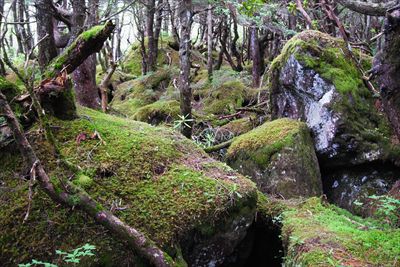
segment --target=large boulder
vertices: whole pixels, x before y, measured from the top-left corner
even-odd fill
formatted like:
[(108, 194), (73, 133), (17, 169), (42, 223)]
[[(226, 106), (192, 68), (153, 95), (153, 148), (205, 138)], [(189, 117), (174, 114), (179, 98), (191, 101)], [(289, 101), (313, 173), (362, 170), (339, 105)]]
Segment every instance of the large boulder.
[(280, 195), (286, 198), (302, 196), (313, 196), (322, 194), (322, 185), (319, 167), (309, 130), (305, 123), (300, 122), (289, 119), (279, 119), (262, 125), (251, 131), (236, 138), (228, 150), (227, 155), (227, 161), (229, 165), (243, 174), (250, 176), (256, 183), (259, 189), (264, 193)]
[(272, 63), (270, 70), (270, 81), (272, 108), (274, 118), (287, 117), (304, 121), (311, 128), (315, 141), (316, 151), (323, 165), (329, 160), (329, 165), (356, 165), (378, 160), (385, 160), (393, 156), (391, 149), (391, 132), (387, 119), (375, 106), (379, 104), (364, 84), (361, 73), (355, 62), (357, 60), (367, 68), (369, 61), (368, 57), (357, 51), (353, 51), (356, 58), (352, 57), (344, 41), (316, 31), (306, 31), (297, 35), (287, 42), (281, 54)]
[[(79, 173), (73, 173), (57, 162), (50, 147), (37, 131), (30, 132), (29, 137), (53, 182), (58, 183), (64, 179), (68, 179), (82, 188), (106, 209), (110, 210), (123, 221), (142, 232), (153, 240), (173, 257), (181, 254), (190, 266), (206, 266), (222, 264), (244, 237), (253, 221), (256, 212), (257, 192), (254, 183), (235, 172), (227, 166), (210, 158), (190, 141), (172, 130), (151, 126), (147, 124), (104, 114), (88, 109), (81, 109), (79, 119), (68, 121), (52, 119), (55, 137), (60, 144), (61, 153), (66, 161), (80, 169)], [(101, 226), (95, 224), (92, 219), (78, 210), (64, 208), (56, 204), (36, 186), (31, 209), (27, 220), (22, 223), (27, 210), (29, 182), (15, 177), (22, 171), (21, 157), (13, 148), (0, 150), (0, 246), (0, 261), (2, 266), (14, 266), (19, 263), (26, 262), (33, 258), (48, 261), (56, 260), (55, 249), (69, 251), (87, 242), (97, 247), (96, 254), (88, 266), (138, 266), (139, 258), (124, 243), (120, 242)]]

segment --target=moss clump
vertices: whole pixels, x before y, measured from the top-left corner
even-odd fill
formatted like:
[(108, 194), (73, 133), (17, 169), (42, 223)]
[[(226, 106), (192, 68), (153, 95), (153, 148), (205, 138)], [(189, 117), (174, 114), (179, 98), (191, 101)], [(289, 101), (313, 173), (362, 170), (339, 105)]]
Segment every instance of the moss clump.
[[(131, 47), (122, 64), (122, 69), (126, 72), (136, 76), (142, 76), (142, 57), (140, 43), (136, 41)], [(173, 66), (179, 65), (179, 52), (170, 47), (169, 43), (173, 42), (173, 38), (166, 36), (162, 36), (159, 40), (159, 48), (157, 60), (157, 66), (161, 67), (164, 65), (169, 64), (170, 58), (172, 62), (170, 65)], [(147, 49), (148, 39), (146, 38), (145, 43), (146, 51)]]
[(382, 224), (378, 221), (362, 219), (332, 205), (324, 204), (318, 198), (312, 198), (288, 210), (283, 213), (283, 222), (282, 235), (287, 251), (286, 263), (294, 265), (309, 266), (392, 266), (396, 263), (397, 259), (400, 254), (400, 229), (382, 228)]
[(85, 189), (90, 188), (90, 187), (93, 183), (93, 179), (88, 176), (84, 174), (79, 174), (73, 182), (77, 185)]
[[(209, 158), (190, 141), (173, 131), (139, 122), (112, 116), (88, 109), (79, 109), (80, 118), (72, 121), (51, 120), (52, 124), (59, 126), (54, 133), (57, 140), (62, 144), (61, 153), (66, 160), (81, 169), (80, 174), (75, 176), (73, 182), (82, 186), (89, 195), (99, 203), (99, 207), (109, 210), (113, 207), (115, 214), (128, 224), (140, 230), (168, 251), (178, 244), (180, 239), (205, 222), (211, 225), (217, 225), (231, 217), (239, 216), (232, 209), (248, 209), (254, 211), (256, 202), (255, 187), (253, 183)], [(137, 259), (128, 248), (116, 240), (83, 213), (62, 208), (53, 203), (40, 189), (35, 195), (29, 220), (24, 224), (19, 223), (25, 215), (28, 190), (28, 183), (14, 177), (16, 171), (21, 170), (21, 157), (17, 154), (0, 150), (2, 172), (0, 176), (2, 183), (0, 198), (2, 209), (0, 213), (0, 262), (8, 264), (26, 262), (32, 257), (44, 260), (52, 260), (56, 256), (49, 254), (56, 249), (67, 251), (87, 242), (97, 246), (96, 263), (113, 262), (120, 266), (133, 265)], [(71, 178), (71, 172), (58, 165), (45, 142), (38, 137), (30, 137), (36, 140), (35, 149), (54, 183)], [(83, 132), (90, 136), (95, 130), (102, 139), (85, 139), (78, 144), (75, 137)]]
[(237, 119), (229, 122), (221, 127), (220, 126), (220, 130), (223, 132), (227, 131), (231, 133), (235, 136), (239, 136), (240, 135), (248, 132), (255, 128), (257, 125), (256, 118), (254, 117), (247, 117), (245, 118)]
[[(368, 95), (368, 90), (364, 84), (359, 70), (351, 58), (350, 53), (344, 41), (338, 38), (334, 38), (326, 34), (316, 31), (309, 30), (298, 34), (285, 44), (281, 54), (271, 63), (271, 72), (278, 70), (287, 62), (288, 58), (292, 55), (301, 63), (306, 67), (315, 70), (323, 78), (333, 83), (340, 94), (350, 93), (357, 98), (361, 95)], [(360, 52), (354, 54), (359, 56), (362, 65), (366, 66), (373, 60)]]
[(178, 115), (180, 114), (180, 105), (178, 101), (174, 100), (167, 101), (165, 100), (160, 100), (153, 103), (140, 108), (136, 112), (132, 117), (135, 120), (146, 122), (155, 125), (162, 123), (166, 123), (171, 122), (176, 119), (178, 119)]
[(299, 128), (308, 128), (304, 123), (284, 118), (285, 119), (280, 119), (270, 122), (264, 124), (247, 133), (237, 137), (228, 150), (227, 157), (230, 158), (235, 158), (239, 155), (242, 157), (247, 157), (251, 159), (260, 166), (267, 166), (272, 155), (280, 151), (284, 147), (292, 144), (294, 139), (294, 135), (299, 133)]
[(155, 102), (164, 94), (172, 79), (176, 74), (176, 69), (161, 69), (157, 71), (130, 81), (124, 82), (118, 86), (113, 100), (111, 103), (112, 107), (123, 114), (129, 116), (134, 116), (138, 109)]

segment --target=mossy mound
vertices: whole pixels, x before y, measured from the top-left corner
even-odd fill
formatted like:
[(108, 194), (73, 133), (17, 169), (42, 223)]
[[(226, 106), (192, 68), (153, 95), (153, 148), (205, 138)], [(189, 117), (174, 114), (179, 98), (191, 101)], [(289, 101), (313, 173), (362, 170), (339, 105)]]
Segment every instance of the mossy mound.
[(251, 176), (257, 184), (260, 190), (265, 193), (282, 195), (286, 198), (290, 198), (300, 196), (313, 196), (322, 194), (322, 185), (319, 167), (309, 130), (305, 123), (288, 119), (280, 119), (274, 121), (265, 123), (251, 131), (236, 138), (228, 150), (227, 155), (227, 161), (230, 166), (236, 169), (243, 174)]
[(247, 76), (242, 76), (242, 74), (231, 70), (222, 69), (214, 72), (212, 81), (209, 80), (206, 71), (200, 71), (198, 75), (194, 78), (193, 93), (194, 97), (197, 102), (194, 107), (199, 114), (210, 115), (225, 115), (237, 112), (236, 109), (244, 106), (256, 99), (257, 91), (249, 87), (249, 81)]
[(160, 100), (153, 103), (140, 108), (136, 112), (132, 117), (135, 120), (141, 121), (149, 123), (153, 125), (157, 125), (161, 123), (168, 123), (172, 122), (177, 119), (180, 112), (180, 105), (178, 101), (174, 100), (170, 100), (168, 101), (164, 100)]
[(379, 160), (385, 160), (393, 156), (392, 144), (390, 143), (391, 131), (386, 117), (375, 108), (376, 99), (364, 84), (360, 70), (355, 61), (366, 67), (371, 64), (371, 58), (354, 48), (352, 56), (344, 41), (317, 31), (304, 31), (287, 42), (280, 55), (272, 62), (269, 74), (269, 84), (271, 96), (273, 118), (288, 117), (305, 121), (313, 132), (317, 152), (321, 162), (329, 164), (334, 162), (338, 165), (354, 165)]
[[(161, 36), (159, 40), (159, 48), (157, 60), (157, 66), (161, 67), (170, 63), (172, 67), (173, 66), (179, 65), (179, 52), (172, 48), (174, 42), (172, 37), (165, 36)], [(122, 63), (123, 71), (124, 71), (133, 75), (138, 76), (142, 76), (142, 57), (140, 43), (136, 42), (131, 46), (130, 50), (124, 59)], [(144, 43), (147, 51), (147, 37)]]
[[(199, 246), (198, 240), (208, 240), (208, 233), (212, 232), (214, 237), (233, 230), (233, 226), (251, 222), (255, 213), (257, 195), (255, 187), (252, 182), (237, 174), (228, 167), (209, 158), (190, 141), (170, 129), (152, 127), (147, 124), (107, 115), (87, 109), (81, 109), (80, 118), (72, 121), (63, 121), (54, 119), (50, 122), (56, 126), (55, 135), (65, 160), (80, 168), (80, 173), (72, 173), (57, 164), (46, 142), (35, 131), (29, 136), (54, 183), (58, 183), (63, 179), (68, 179), (85, 189), (103, 207), (111, 211), (125, 222), (143, 232), (174, 256), (174, 247), (186, 244), (188, 237), (192, 237), (191, 233), (196, 233), (196, 240), (189, 240), (194, 247)], [(21, 157), (11, 148), (10, 151), (1, 150), (0, 199), (2, 208), (0, 214), (0, 262), (5, 266), (28, 261), (33, 257), (37, 259), (51, 260), (57, 257), (51, 253), (58, 249), (68, 251), (85, 243), (96, 245), (97, 251), (96, 264), (108, 266), (125, 266), (137, 260), (125, 245), (118, 242), (106, 231), (80, 212), (67, 209), (55, 204), (37, 188), (33, 198), (32, 207), (28, 220), (22, 224), (27, 207), (28, 182), (22, 179), (16, 179), (15, 174), (21, 171), (22, 166)], [(240, 241), (240, 236), (246, 228), (242, 226), (234, 239), (218, 251), (224, 254), (229, 254), (229, 247)], [(95, 131), (100, 138), (89, 138)], [(86, 139), (77, 139), (78, 136), (87, 135)]]
[(116, 90), (110, 106), (119, 112), (129, 117), (134, 116), (138, 109), (145, 106), (153, 103), (160, 99), (160, 97), (166, 93), (167, 89), (170, 85), (171, 81), (177, 74), (177, 70), (173, 69), (159, 69), (157, 71), (130, 81), (125, 82), (119, 85)]
[(400, 230), (390, 228), (384, 225), (379, 221), (361, 219), (333, 205), (322, 203), (320, 199), (312, 198), (298, 205), (290, 207), (280, 216), (282, 225), (282, 236), (286, 252), (285, 262), (289, 266), (384, 266), (397, 266), (400, 253)]

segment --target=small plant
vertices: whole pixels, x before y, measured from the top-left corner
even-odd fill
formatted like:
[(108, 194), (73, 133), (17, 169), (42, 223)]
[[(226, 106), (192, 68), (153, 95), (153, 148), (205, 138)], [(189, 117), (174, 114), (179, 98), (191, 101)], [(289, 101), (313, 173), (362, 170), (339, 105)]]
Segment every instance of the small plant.
[[(62, 260), (66, 263), (69, 263), (76, 264), (80, 263), (82, 257), (88, 256), (92, 256), (96, 255), (92, 252), (97, 248), (94, 246), (89, 244), (85, 244), (85, 245), (76, 249), (71, 252), (65, 252), (61, 250), (56, 250), (56, 254), (62, 256)], [(45, 267), (59, 267), (56, 265), (51, 263), (39, 261), (34, 259), (30, 262), (32, 263), (20, 264), (17, 266), (22, 267), (29, 267), (38, 265), (42, 265)]]
[(183, 126), (191, 128), (191, 125), (190, 127), (189, 122), (193, 122), (195, 120), (188, 118), (188, 115), (178, 115), (179, 119), (175, 120), (174, 123), (174, 129), (181, 129)]
[(373, 200), (374, 200), (377, 207), (377, 209), (374, 216), (378, 218), (382, 219), (386, 222), (391, 226), (395, 226), (400, 224), (400, 200), (387, 195), (378, 196), (374, 195), (368, 197)]

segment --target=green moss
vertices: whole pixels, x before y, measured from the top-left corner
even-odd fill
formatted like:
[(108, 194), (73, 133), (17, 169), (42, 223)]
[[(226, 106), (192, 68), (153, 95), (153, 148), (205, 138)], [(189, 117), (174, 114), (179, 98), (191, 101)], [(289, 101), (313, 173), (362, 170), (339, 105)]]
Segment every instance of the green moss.
[(101, 25), (95, 26), (83, 32), (75, 39), (73, 43), (66, 48), (60, 55), (52, 60), (49, 64), (45, 71), (43, 76), (47, 78), (51, 77), (55, 77), (59, 71), (63, 69), (66, 61), (70, 56), (70, 55), (79, 43), (83, 41), (87, 41), (92, 38), (92, 37), (98, 35), (106, 26), (107, 28), (107, 24), (103, 24), (105, 25)]
[[(234, 209), (255, 209), (255, 184), (216, 163), (209, 166), (214, 161), (209, 158), (189, 140), (171, 130), (104, 114), (100, 112), (84, 108), (79, 108), (80, 119), (71, 121), (51, 120), (52, 125), (58, 125), (54, 133), (57, 140), (62, 143), (61, 152), (65, 159), (72, 164), (80, 167), (81, 171), (72, 182), (84, 188), (85, 192), (98, 202), (97, 210), (115, 208), (115, 215), (131, 226), (137, 228), (165, 249), (173, 250), (181, 237), (187, 235), (205, 222), (212, 226), (236, 217)], [(97, 246), (96, 261), (111, 261), (121, 265), (137, 262), (137, 256), (123, 244), (114, 239), (102, 227), (95, 224), (91, 219), (79, 211), (66, 209), (56, 205), (39, 189), (35, 195), (29, 219), (25, 224), (21, 223), (26, 211), (26, 201), (28, 193), (28, 183), (20, 179), (14, 179), (15, 173), (22, 169), (20, 155), (0, 149), (1, 167), (0, 179), (3, 183), (0, 192), (0, 262), (14, 264), (28, 261), (32, 257), (44, 260), (51, 260), (55, 258), (51, 253), (56, 249), (67, 251), (87, 242)], [(72, 177), (71, 173), (60, 166), (51, 154), (48, 145), (41, 141), (35, 143), (35, 149), (56, 187), (62, 187), (61, 181), (66, 181)], [(84, 140), (77, 144), (76, 137), (83, 133), (89, 136), (96, 131), (101, 138)], [(69, 201), (73, 205), (79, 202), (73, 197)], [(35, 140), (42, 140), (37, 137), (31, 137)]]
[(334, 265), (348, 266), (353, 264), (359, 266), (393, 266), (400, 252), (400, 229), (382, 228), (382, 224), (378, 221), (362, 219), (332, 205), (324, 204), (317, 198), (312, 198), (294, 208), (288, 210), (283, 213), (283, 224), (282, 235), (288, 251), (287, 261), (296, 264), (304, 266), (325, 266)]
[(260, 166), (266, 166), (270, 160), (271, 156), (282, 149), (284, 147), (290, 145), (293, 141), (293, 136), (299, 133), (299, 129), (307, 127), (304, 123), (285, 118), (265, 123), (251, 131), (236, 138), (228, 150), (227, 157), (233, 159), (237, 157), (237, 156), (249, 158), (255, 162)]
[(89, 177), (88, 176), (83, 174), (79, 174), (73, 182), (75, 184), (85, 189), (85, 188), (89, 188), (93, 183), (93, 179)]
[(117, 88), (113, 101), (111, 102), (111, 106), (118, 111), (128, 116), (134, 116), (138, 109), (145, 106), (153, 103), (160, 99), (165, 92), (167, 87), (171, 84), (172, 77), (176, 75), (176, 69), (160, 69), (157, 71), (130, 81), (120, 84)]
[[(141, 50), (139, 42), (135, 42), (131, 47), (126, 56), (122, 64), (122, 67), (125, 72), (132, 74), (136, 76), (142, 76), (142, 57)], [(162, 36), (159, 41), (159, 50), (157, 60), (157, 66), (161, 67), (169, 63), (170, 58), (172, 65), (170, 66), (179, 65), (179, 53), (175, 50), (170, 47), (168, 43), (173, 42), (172, 37)], [(145, 42), (146, 51), (148, 47), (147, 44), (147, 39), (146, 37)]]
[(178, 101), (174, 100), (167, 101), (163, 100), (160, 100), (153, 103), (140, 108), (136, 112), (132, 117), (132, 118), (136, 120), (146, 122), (155, 125), (162, 123), (171, 122), (178, 118), (178, 116), (180, 113), (180, 105)]
[[(306, 67), (314, 70), (321, 75), (321, 77), (333, 83), (339, 93), (345, 94), (350, 93), (355, 97), (364, 94), (368, 94), (368, 90), (364, 85), (360, 72), (356, 65), (352, 60), (349, 52), (344, 41), (338, 38), (334, 38), (326, 34), (315, 31), (306, 31), (297, 35), (287, 42), (283, 49), (281, 54), (271, 63), (271, 71), (279, 70), (292, 54), (302, 64)], [(371, 59), (361, 53), (360, 58), (363, 65), (368, 66), (367, 62), (371, 62)]]

